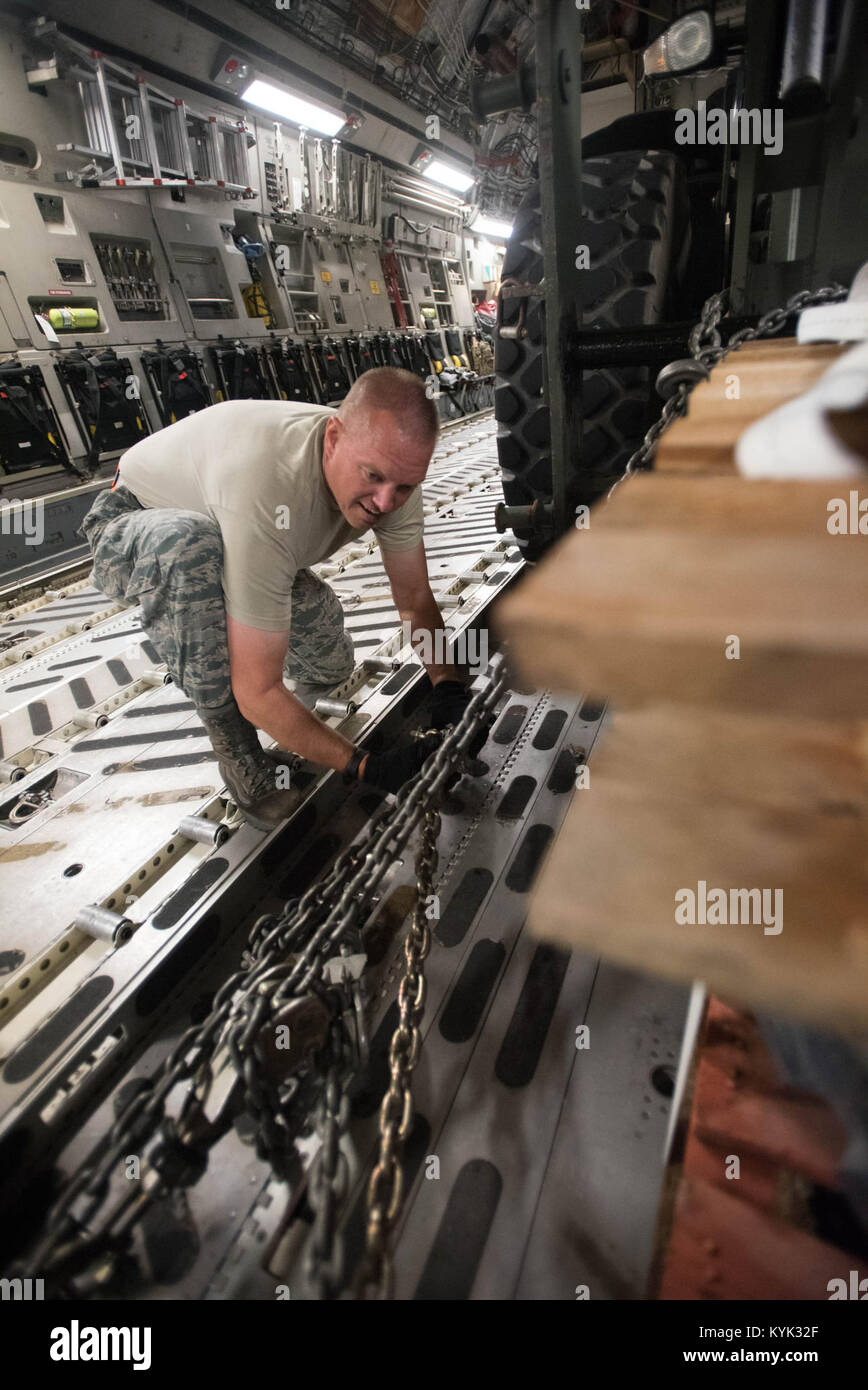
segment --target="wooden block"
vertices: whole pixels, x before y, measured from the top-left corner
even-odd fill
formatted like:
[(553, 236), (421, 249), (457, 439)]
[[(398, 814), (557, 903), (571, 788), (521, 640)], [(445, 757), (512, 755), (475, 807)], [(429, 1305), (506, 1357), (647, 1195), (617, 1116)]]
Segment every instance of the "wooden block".
[[(701, 1179), (726, 1189), (732, 1184), (726, 1176), (728, 1155), (732, 1153), (732, 1147), (721, 1149), (703, 1141), (697, 1132), (697, 1114), (729, 1099), (735, 1091), (740, 1094), (760, 1088), (768, 1090), (780, 1085), (780, 1078), (750, 1016), (731, 1009), (715, 996), (708, 999), (707, 1016), (697, 1051), (692, 1098), (682, 1162), (683, 1176), (688, 1179)], [(774, 1214), (781, 1214), (781, 1185), (779, 1169), (765, 1157), (754, 1152), (740, 1152), (739, 1194), (741, 1198)]]
[[(742, 1201), (736, 1191), (726, 1193), (709, 1184), (694, 1180), (681, 1182), (660, 1295), (661, 1299), (758, 1300), (829, 1300), (829, 1281), (843, 1279), (849, 1285), (850, 1271), (855, 1269), (857, 1282), (868, 1274), (865, 1262)], [(713, 1342), (717, 1350), (728, 1343)], [(757, 1347), (768, 1343), (758, 1340)]]
[(655, 470), (660, 472), (733, 474), (736, 469), (734, 451), (737, 439), (752, 422), (807, 391), (833, 362), (852, 345), (848, 344), (798, 344), (794, 338), (746, 344), (714, 367), (709, 381), (700, 383), (690, 395), (687, 415), (673, 424), (662, 438), (655, 457)]
[[(649, 475), (625, 482), (610, 502), (591, 514), (590, 528), (569, 534), (495, 609), (494, 622), (510, 643), (518, 676), (554, 689), (610, 696), (625, 707), (669, 698), (736, 709), (847, 717), (865, 714), (868, 700), (868, 535), (829, 533), (830, 506), (837, 498), (853, 516), (851, 494), (868, 499), (868, 479), (861, 493), (841, 482), (750, 482), (740, 479), (687, 479)], [(738, 639), (740, 659), (728, 659), (732, 636)]]
[(846, 1133), (834, 1113), (820, 1097), (800, 1096), (741, 1090), (696, 1105), (696, 1134), (702, 1142), (724, 1153), (754, 1156), (803, 1175), (818, 1184), (833, 1189), (838, 1186), (838, 1166), (846, 1145)]
[[(713, 992), (750, 1007), (800, 1017), (837, 1031), (868, 1032), (868, 721), (827, 725), (807, 720), (714, 715), (669, 706), (619, 716), (590, 768), (590, 785), (579, 792), (539, 877), (530, 905), (530, 929), (541, 938), (606, 956), (627, 966), (685, 981), (703, 980)], [(702, 922), (701, 899), (721, 889), (743, 921)], [(730, 897), (731, 890), (767, 890), (765, 920), (757, 920), (760, 901)], [(696, 900), (696, 925), (685, 921), (688, 889)]]
[[(690, 1107), (686, 1120), (685, 1142), (679, 1159), (682, 1176), (689, 1179), (701, 1179), (715, 1185), (730, 1186), (725, 1176), (727, 1150), (722, 1154), (719, 1149), (702, 1141), (696, 1133), (696, 1115), (698, 1107), (730, 1094), (732, 1087), (745, 1085), (745, 1076), (733, 1079), (737, 1067), (751, 1078), (764, 1074), (769, 1085), (775, 1085), (779, 1079), (767, 1051), (752, 1037), (748, 1053), (741, 1044), (741, 1037), (732, 1033), (729, 1026), (733, 1021), (750, 1027), (750, 1016), (731, 1009), (714, 996), (707, 1000), (707, 1015), (697, 1049)], [(746, 1152), (740, 1165), (739, 1196), (773, 1213), (780, 1213), (780, 1171), (765, 1158)], [(721, 1015), (726, 1019), (727, 1031), (723, 1039), (717, 1035)]]
[[(775, 1215), (780, 1215), (782, 1179), (780, 1169), (770, 1160), (751, 1152), (739, 1151), (740, 1169), (738, 1192), (742, 1199)], [(723, 1149), (704, 1143), (692, 1127), (683, 1154), (683, 1176), (690, 1179), (699, 1179), (725, 1189), (733, 1185), (725, 1176), (728, 1158), (733, 1152), (732, 1146)]]
[[(806, 1219), (802, 1185), (796, 1173), (831, 1188), (838, 1187), (838, 1167), (846, 1137), (834, 1115), (820, 1098), (783, 1086), (751, 1015), (737, 1012), (712, 995), (698, 1050), (692, 1105), (683, 1157), (683, 1181), (668, 1242), (662, 1297), (755, 1297), (757, 1285), (740, 1286), (740, 1278), (749, 1271), (731, 1268), (724, 1260), (717, 1235), (719, 1209), (703, 1200), (711, 1186), (742, 1204), (729, 1208), (733, 1224), (749, 1231), (763, 1212), (770, 1218), (775, 1243), (788, 1244), (787, 1228)], [(797, 1266), (802, 1252), (820, 1255), (816, 1246), (807, 1247), (795, 1232)], [(732, 1156), (739, 1158), (738, 1178), (733, 1178)], [(828, 1247), (822, 1247), (824, 1265)]]
[(830, 520), (841, 511), (839, 507), (829, 508), (836, 499), (844, 502), (848, 524), (852, 519), (849, 493), (854, 490), (860, 498), (868, 498), (868, 473), (861, 491), (852, 480), (803, 481), (712, 477), (697, 479), (645, 473), (637, 475), (618, 488), (610, 503), (602, 504), (592, 512), (588, 531), (576, 533), (580, 539), (641, 529), (686, 532), (701, 531), (704, 536), (721, 540), (749, 537), (825, 540), (840, 542), (856, 563), (868, 550), (868, 515), (864, 534), (832, 535), (828, 529)]
[[(839, 1165), (846, 1143), (846, 1134), (833, 1109), (819, 1096), (785, 1083), (752, 1015), (732, 1009), (712, 995), (698, 1059), (690, 1133), (716, 1152), (715, 1179), (727, 1187), (719, 1152), (732, 1150), (750, 1159), (753, 1166), (759, 1157), (773, 1172), (782, 1167), (831, 1189), (839, 1187)], [(746, 1167), (743, 1163), (740, 1190), (744, 1196)], [(685, 1160), (685, 1173), (692, 1173)]]
[[(725, 1189), (731, 1185), (725, 1174), (725, 1155), (735, 1153), (742, 1159), (739, 1191), (744, 1198), (747, 1192), (746, 1177), (758, 1158), (763, 1169), (784, 1169), (832, 1189), (839, 1187), (839, 1166), (846, 1144), (846, 1133), (837, 1116), (822, 1097), (785, 1084), (752, 1016), (732, 1009), (712, 995), (698, 1053), (689, 1135), (715, 1159), (712, 1171), (696, 1172), (685, 1156), (685, 1175), (707, 1177)], [(778, 1210), (779, 1193), (775, 1191), (773, 1209)]]

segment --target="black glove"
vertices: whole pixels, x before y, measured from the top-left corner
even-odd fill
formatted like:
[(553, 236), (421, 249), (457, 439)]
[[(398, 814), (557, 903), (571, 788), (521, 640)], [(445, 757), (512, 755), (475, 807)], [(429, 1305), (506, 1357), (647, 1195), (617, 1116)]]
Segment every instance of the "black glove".
[(434, 686), (431, 702), (431, 716), (432, 726), (437, 729), (444, 729), (449, 725), (455, 725), (459, 723), (472, 697), (470, 691), (462, 682), (453, 680), (442, 680)]
[(441, 740), (437, 735), (429, 734), (422, 738), (379, 754), (368, 753), (361, 781), (389, 792), (396, 792), (409, 780), (417, 774), (429, 756), (440, 745)]

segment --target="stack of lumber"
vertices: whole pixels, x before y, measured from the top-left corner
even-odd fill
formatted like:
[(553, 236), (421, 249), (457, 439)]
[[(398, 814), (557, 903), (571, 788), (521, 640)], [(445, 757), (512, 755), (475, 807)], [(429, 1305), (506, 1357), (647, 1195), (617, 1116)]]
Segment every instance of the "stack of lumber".
[(709, 381), (700, 383), (691, 394), (689, 416), (664, 434), (654, 462), (657, 472), (708, 473), (716, 471), (731, 475), (736, 472), (733, 445), (749, 424), (809, 390), (826, 369), (852, 345), (823, 344), (801, 345), (794, 339), (773, 339), (747, 344), (724, 359), (713, 372)]
[(746, 1010), (787, 1015), (864, 1041), (868, 1028), (868, 538), (858, 530), (868, 489), (848, 481), (747, 481), (735, 470), (734, 444), (748, 424), (807, 389), (843, 349), (784, 341), (753, 345), (727, 358), (691, 396), (689, 412), (663, 437), (653, 472), (628, 480), (591, 516), (590, 527), (565, 538), (494, 614), (520, 678), (560, 690), (611, 698), (615, 717), (545, 865), (530, 904), (530, 928), (543, 938), (613, 958), (630, 968), (706, 984), (711, 997), (692, 1077), (692, 1099), (683, 1150), (674, 1152), (661, 1217), (657, 1275), (649, 1292), (665, 1299), (828, 1299), (844, 1277), (857, 1283), (866, 1275), (865, 1260), (822, 1239), (807, 1212), (810, 1184), (836, 1189), (847, 1136), (824, 1098), (794, 1091), (781, 1080)]
[(752, 345), (728, 357), (692, 395), (689, 413), (663, 437), (654, 472), (629, 479), (591, 514), (590, 527), (567, 536), (498, 608), (494, 618), (520, 679), (555, 689), (610, 698), (615, 719), (540, 876), (530, 908), (530, 927), (543, 938), (608, 955), (629, 966), (685, 980), (702, 979), (712, 993), (848, 1033), (868, 1033), (868, 538), (829, 530), (832, 510), (868, 498), (868, 472), (861, 490), (848, 481), (745, 481), (732, 461), (735, 441), (752, 420), (810, 387), (842, 349), (781, 341)]

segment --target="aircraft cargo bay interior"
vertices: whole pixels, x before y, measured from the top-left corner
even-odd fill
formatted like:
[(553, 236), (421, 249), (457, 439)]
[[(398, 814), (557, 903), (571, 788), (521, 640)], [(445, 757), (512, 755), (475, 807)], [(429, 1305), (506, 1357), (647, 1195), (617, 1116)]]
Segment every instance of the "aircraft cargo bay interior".
[(30, 1304), (52, 1362), (115, 1360), (156, 1371), (185, 1353), (180, 1308), (213, 1303), (241, 1337), (256, 1302), (568, 1302), (600, 1305), (580, 1334), (636, 1363), (650, 1333), (666, 1368), (692, 1360), (839, 1363), (847, 1347), (818, 1304), (868, 1298), (868, 919), (866, 915), (868, 514), (868, 46), (857, 0), (654, 0), (290, 0), (3, 1), (0, 67), (0, 1277), (3, 1303)]

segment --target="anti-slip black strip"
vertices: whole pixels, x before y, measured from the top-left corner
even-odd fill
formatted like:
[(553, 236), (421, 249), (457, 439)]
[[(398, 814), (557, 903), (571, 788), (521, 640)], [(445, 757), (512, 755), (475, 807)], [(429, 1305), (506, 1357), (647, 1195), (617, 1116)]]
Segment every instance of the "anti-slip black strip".
[(526, 775), (522, 775), (514, 778), (497, 808), (495, 815), (499, 819), (517, 819), (523, 812), (537, 784), (535, 778)]
[(573, 789), (577, 767), (584, 759), (568, 749), (563, 749), (558, 755), (550, 773), (546, 789), (559, 794), (563, 794)]
[(9, 629), (32, 626), (34, 621), (38, 621), (41, 616), (41, 612), (38, 617), (32, 614), (26, 618), (15, 620), (10, 620), (3, 622), (0, 626), (0, 634)]
[(464, 938), (493, 882), (493, 875), (488, 869), (476, 867), (465, 873), (442, 915), (435, 934), (440, 942), (447, 947), (455, 946)]
[(506, 711), (496, 725), (492, 735), (493, 741), (499, 744), (508, 744), (514, 741), (527, 715), (527, 708), (520, 705), (511, 705)]
[(357, 605), (352, 605), (345, 611), (344, 616), (348, 626), (351, 622), (354, 616), (371, 617), (378, 615), (382, 617), (397, 613), (393, 602), (368, 602), (363, 600), (363, 606)]
[(503, 943), (484, 940), (475, 943), (442, 1013), (439, 1024), (439, 1032), (448, 1042), (461, 1043), (468, 1041), (476, 1031), (486, 1004), (493, 990), (506, 954)]
[(102, 770), (107, 776), (109, 772), (115, 772), (124, 767), (128, 770), (136, 773), (157, 771), (172, 768), (195, 765), (216, 761), (218, 756), (210, 748), (199, 753), (180, 755), (170, 758), (139, 759), (131, 764), (116, 764)]
[(158, 910), (152, 919), (152, 927), (161, 930), (173, 926), (196, 904), (204, 893), (216, 883), (229, 866), (228, 860), (220, 856), (215, 856), (204, 861), (185, 882)]
[[(301, 810), (291, 817), (287, 824), (274, 838), (263, 853), (259, 862), (263, 873), (270, 876), (285, 863), (289, 855), (298, 848), (300, 841), (316, 824), (318, 817), (317, 807), (309, 801)], [(300, 786), (301, 772), (293, 775), (293, 785)]]
[(76, 705), (79, 709), (91, 709), (95, 702), (93, 694), (87, 682), (84, 678), (73, 678), (69, 683), (69, 689), (75, 701)]
[(566, 720), (567, 716), (566, 712), (561, 710), (550, 710), (546, 715), (533, 740), (532, 745), (534, 749), (547, 750), (554, 746)]
[(106, 634), (94, 635), (91, 637), (91, 641), (98, 642), (112, 641), (118, 638), (126, 636), (138, 636), (142, 630), (140, 627), (136, 627)]
[[(354, 637), (359, 633), (366, 631), (388, 631), (392, 625), (391, 619), (384, 618), (377, 622), (358, 624), (348, 620), (345, 625), (347, 630)], [(397, 612), (393, 615), (397, 618)]]
[(449, 557), (454, 555), (473, 554), (478, 551), (480, 542), (484, 540), (490, 528), (485, 528), (478, 537), (463, 545), (448, 544), (433, 546), (426, 546), (426, 556), (430, 559), (443, 555)]
[(150, 1278), (160, 1287), (179, 1282), (194, 1263), (200, 1247), (199, 1236), (189, 1218), (188, 1209), (169, 1197), (150, 1201), (141, 1215), (140, 1229), (144, 1254)]
[(36, 610), (40, 621), (46, 618), (75, 617), (86, 615), (106, 608), (106, 600), (74, 603), (63, 603), (50, 605)]
[(544, 824), (535, 824), (528, 829), (510, 868), (505, 881), (506, 887), (516, 892), (528, 892), (532, 884), (540, 863), (553, 833), (551, 826)]
[(150, 730), (139, 733), (109, 738), (88, 738), (76, 744), (75, 751), (88, 751), (121, 747), (127, 747), (132, 745), (141, 746), (143, 742), (168, 742), (184, 739), (207, 738), (203, 725), (195, 725), (188, 728), (165, 730)]
[(301, 894), (335, 855), (343, 843), (340, 836), (333, 834), (324, 834), (309, 846), (308, 850), (280, 881), (276, 890), (280, 897), (290, 897)]
[(162, 660), (149, 638), (141, 643), (141, 650), (146, 657), (156, 664), (160, 664)]
[(136, 996), (136, 1011), (141, 1016), (145, 1016), (164, 1003), (176, 984), (187, 977), (194, 966), (212, 944), (220, 926), (220, 914), (211, 912), (189, 931), (164, 962), (155, 969)]
[[(364, 1251), (367, 1225), (367, 1186), (363, 1185), (343, 1232), (344, 1266), (345, 1280), (350, 1280)], [(410, 1191), (422, 1161), (430, 1152), (431, 1128), (426, 1118), (419, 1114), (415, 1114), (410, 1134), (405, 1144), (401, 1164), (403, 1179), (402, 1191)]]
[(389, 1084), (390, 1070), (388, 1057), (391, 1040), (399, 1021), (399, 1005), (395, 1000), (384, 1015), (370, 1042), (367, 1066), (357, 1075), (350, 1088), (350, 1093), (353, 1115), (366, 1119), (376, 1112)]
[[(490, 533), (490, 527), (485, 527), (466, 530), (466, 537), (461, 545), (455, 542), (451, 528), (448, 543), (436, 544), (428, 543), (425, 547), (426, 556), (430, 560), (444, 556), (448, 557), (478, 554), (480, 543), (484, 543)], [(332, 576), (334, 582), (347, 582), (369, 575), (381, 576), (384, 583), (387, 581), (381, 561), (372, 556), (369, 560), (360, 558), (352, 563), (352, 569), (342, 575)]]
[(60, 671), (84, 664), (91, 664), (97, 659), (92, 655), (64, 662), (51, 664), (47, 669), (53, 671)]
[(31, 1076), (70, 1036), (91, 1012), (113, 991), (113, 981), (107, 974), (87, 981), (11, 1056), (3, 1071), (3, 1081), (11, 1085), (18, 1084)]
[(52, 720), (46, 703), (38, 700), (29, 704), (27, 708), (32, 730), (36, 735), (42, 735), (50, 731), (52, 727)]
[(598, 721), (605, 709), (605, 701), (591, 698), (589, 698), (583, 704), (579, 712), (579, 718), (589, 723)]
[(570, 952), (542, 943), (535, 952), (495, 1064), (495, 1076), (504, 1084), (513, 1088), (527, 1085), (534, 1076), (550, 1025), (570, 959)]
[(463, 1166), (456, 1179), (414, 1296), (415, 1301), (456, 1301), (469, 1299), (480, 1261), (496, 1211), (503, 1185), (501, 1175), (494, 1165), (483, 1159), (474, 1159)]
[(391, 695), (395, 694), (404, 688), (417, 672), (419, 668), (414, 664), (408, 664), (394, 673), (380, 689), (380, 694)]
[(106, 664), (109, 672), (112, 676), (117, 684), (121, 686), (132, 683), (134, 678), (125, 663), (119, 659), (115, 658), (108, 660)]
[(124, 710), (120, 717), (127, 719), (142, 718), (153, 718), (168, 714), (193, 710), (195, 706), (192, 701), (181, 701), (169, 704), (162, 704), (148, 708), (135, 708)]
[(39, 680), (13, 685), (6, 687), (8, 692), (18, 692), (24, 690), (36, 688), (63, 679), (59, 676), (46, 676)]

